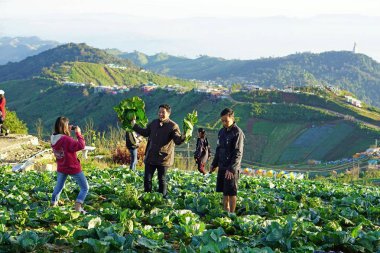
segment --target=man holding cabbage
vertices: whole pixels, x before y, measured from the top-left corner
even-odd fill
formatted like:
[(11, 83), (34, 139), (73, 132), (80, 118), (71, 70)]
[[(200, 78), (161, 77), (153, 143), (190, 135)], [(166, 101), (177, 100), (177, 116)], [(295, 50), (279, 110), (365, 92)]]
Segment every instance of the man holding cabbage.
[(158, 118), (149, 123), (146, 128), (139, 126), (133, 118), (132, 123), (132, 130), (145, 137), (148, 137), (148, 141), (145, 153), (144, 192), (152, 192), (152, 178), (156, 170), (158, 171), (159, 192), (163, 194), (164, 198), (167, 198), (167, 186), (166, 177), (167, 169), (174, 164), (174, 149), (175, 145), (179, 145), (185, 142), (186, 138), (185, 135), (182, 135), (177, 124), (169, 118), (171, 113), (171, 107), (166, 104), (161, 104), (158, 109)]

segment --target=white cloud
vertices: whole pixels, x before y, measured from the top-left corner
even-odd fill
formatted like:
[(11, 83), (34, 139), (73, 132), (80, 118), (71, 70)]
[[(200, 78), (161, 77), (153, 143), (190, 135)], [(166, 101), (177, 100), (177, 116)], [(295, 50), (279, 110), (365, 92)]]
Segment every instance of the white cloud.
[(178, 55), (194, 56), (204, 54), (229, 58), (255, 58), (273, 56), (280, 56), (303, 51), (319, 52), (333, 50), (350, 50), (354, 42), (358, 42), (358, 50), (380, 61), (380, 52), (378, 46), (380, 42), (380, 17), (378, 13), (380, 1), (374, 0), (329, 0), (310, 1), (302, 0), (269, 0), (265, 1), (221, 0), (194, 0), (190, 1), (174, 0), (63, 0), (36, 0), (30, 1), (16, 0), (0, 1), (0, 36), (7, 35), (17, 36), (34, 35), (63, 42), (84, 42), (97, 47), (112, 47), (127, 51), (138, 50), (152, 54), (163, 51)]
[(62, 1), (56, 0), (9, 0), (0, 2), (2, 9), (6, 10), (3, 17), (19, 16), (27, 17), (48, 14), (62, 15), (88, 13), (116, 13), (144, 17), (176, 18), (197, 17), (252, 17), (275, 16), (279, 15), (283, 16), (298, 17), (313, 16), (323, 14), (358, 14), (362, 15), (375, 16), (379, 15), (380, 5), (380, 1), (374, 0), (320, 0), (316, 1), (300, 0), (268, 0), (264, 1), (260, 0), (204, 0), (106, 0), (66, 0)]

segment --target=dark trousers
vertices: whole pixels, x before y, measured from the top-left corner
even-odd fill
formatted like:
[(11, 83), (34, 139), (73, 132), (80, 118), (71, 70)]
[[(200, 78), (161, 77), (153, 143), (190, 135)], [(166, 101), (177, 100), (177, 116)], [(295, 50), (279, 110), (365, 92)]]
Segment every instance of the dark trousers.
[(157, 168), (158, 173), (159, 191), (165, 198), (167, 194), (167, 188), (166, 175), (168, 167), (157, 165), (155, 165), (145, 164), (144, 184), (144, 191), (147, 192), (151, 192), (152, 190), (152, 178)]
[(203, 163), (199, 161), (198, 163), (197, 161), (197, 168), (199, 172), (205, 175), (206, 174), (205, 169), (205, 163)]

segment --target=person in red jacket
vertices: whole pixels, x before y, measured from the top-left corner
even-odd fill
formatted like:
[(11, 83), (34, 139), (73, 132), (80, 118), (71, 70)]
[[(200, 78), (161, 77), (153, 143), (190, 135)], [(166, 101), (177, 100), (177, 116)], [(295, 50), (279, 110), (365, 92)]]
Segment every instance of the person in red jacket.
[[(69, 119), (65, 117), (58, 117), (55, 123), (55, 131), (51, 138), (51, 146), (55, 155), (57, 164), (57, 182), (52, 195), (52, 206), (56, 206), (68, 175), (72, 177), (80, 187), (80, 191), (77, 197), (75, 205), (75, 210), (85, 214), (82, 206), (89, 190), (89, 186), (86, 178), (81, 168), (81, 164), (77, 157), (76, 152), (85, 148), (85, 141), (81, 133), (81, 129), (77, 126), (69, 126)], [(74, 140), (70, 135), (70, 130), (75, 130), (77, 140)]]
[(2, 135), (4, 132), (6, 136), (7, 135), (9, 134), (9, 129), (8, 129), (3, 125), (5, 121), (6, 113), (5, 107), (6, 103), (6, 100), (4, 94), (5, 94), (4, 90), (0, 90), (0, 134)]

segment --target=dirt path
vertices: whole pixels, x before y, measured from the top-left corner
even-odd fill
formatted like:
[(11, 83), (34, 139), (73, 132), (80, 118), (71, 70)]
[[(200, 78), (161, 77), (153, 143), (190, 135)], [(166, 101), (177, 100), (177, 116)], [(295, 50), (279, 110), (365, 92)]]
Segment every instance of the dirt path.
[(28, 158), (43, 150), (44, 150), (44, 146), (40, 144), (37, 138), (33, 136), (29, 135), (23, 135), (11, 134), (7, 136), (0, 136), (0, 165), (8, 164), (11, 163), (15, 163), (23, 161)]

